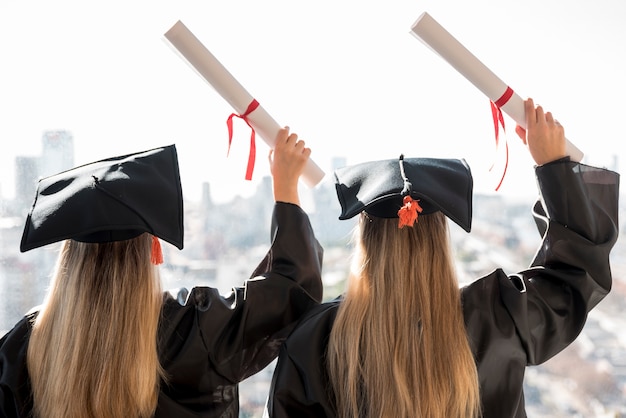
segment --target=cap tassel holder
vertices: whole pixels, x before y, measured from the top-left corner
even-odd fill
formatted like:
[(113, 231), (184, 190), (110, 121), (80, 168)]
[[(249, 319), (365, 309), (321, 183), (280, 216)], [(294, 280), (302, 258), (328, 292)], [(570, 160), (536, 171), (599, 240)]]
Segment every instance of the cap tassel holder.
[(405, 173), (403, 161), (405, 157), (401, 154), (399, 158), (399, 162), (401, 175), (404, 181), (404, 186), (401, 194), (403, 196), (403, 206), (398, 211), (399, 222), (397, 227), (402, 228), (407, 225), (411, 227), (418, 221), (418, 214), (423, 211), (422, 207), (419, 205), (419, 201), (412, 199), (411, 195), (412, 189), (412, 185)]

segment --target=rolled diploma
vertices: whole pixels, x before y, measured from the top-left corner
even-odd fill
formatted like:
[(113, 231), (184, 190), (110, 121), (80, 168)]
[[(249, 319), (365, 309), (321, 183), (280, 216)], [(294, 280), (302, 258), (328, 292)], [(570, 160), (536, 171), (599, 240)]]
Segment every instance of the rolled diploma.
[[(474, 85), (493, 102), (497, 102), (503, 95), (509, 86), (500, 79), (425, 11), (416, 21), (412, 27), (411, 33), (439, 55)], [(525, 113), (523, 99), (514, 91), (509, 100), (500, 108), (522, 127), (526, 128)], [(576, 146), (566, 139), (566, 151), (573, 161), (581, 161), (584, 155)]]
[[(178, 21), (165, 33), (165, 37), (191, 66), (229, 103), (238, 114), (243, 114), (254, 98), (228, 71), (182, 22)], [(260, 104), (247, 118), (252, 127), (273, 150), (276, 137), (281, 127), (267, 112)], [(309, 158), (304, 169), (302, 177), (305, 183), (312, 188), (318, 184), (326, 174)]]

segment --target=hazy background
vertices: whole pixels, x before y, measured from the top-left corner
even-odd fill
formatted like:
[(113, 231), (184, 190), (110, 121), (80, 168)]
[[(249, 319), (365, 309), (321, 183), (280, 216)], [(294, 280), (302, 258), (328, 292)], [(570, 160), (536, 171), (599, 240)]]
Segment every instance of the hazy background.
[[(236, 194), (251, 194), (262, 175), (267, 173), (267, 145), (258, 138), (257, 164), (253, 183), (244, 181), (250, 131), (238, 120), (230, 157), (226, 157), (227, 142), (226, 118), (234, 110), (169, 47), (162, 35), (180, 19), (280, 124), (289, 125), (313, 148), (312, 158), (328, 174), (333, 156), (347, 157), (347, 163), (404, 155), (465, 157), (472, 165), (477, 191), (493, 191), (502, 171), (488, 171), (495, 158), (495, 143), (488, 99), (436, 54), (408, 33), (420, 13), (427, 11), (522, 97), (530, 96), (555, 114), (565, 127), (568, 138), (586, 153), (585, 162), (612, 166), (614, 154), (624, 157), (622, 125), (626, 67), (626, 2), (615, 0), (488, 1), (484, 0), (379, 1), (327, 0), (300, 2), (283, 0), (201, 1), (108, 1), (104, 2), (0, 0), (0, 191), (5, 197), (14, 195), (13, 156), (40, 154), (42, 133), (46, 130), (66, 129), (74, 135), (76, 164), (172, 143), (178, 147), (185, 193), (190, 198), (200, 197), (200, 182), (210, 181), (214, 199), (224, 201)], [(508, 173), (500, 192), (504, 194), (535, 193), (530, 161), (514, 133), (514, 122), (506, 116), (510, 158)]]

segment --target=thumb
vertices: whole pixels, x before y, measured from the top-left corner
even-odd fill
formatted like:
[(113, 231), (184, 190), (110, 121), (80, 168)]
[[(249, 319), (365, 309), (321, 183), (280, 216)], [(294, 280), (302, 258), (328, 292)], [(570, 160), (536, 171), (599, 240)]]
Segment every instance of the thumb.
[(520, 138), (525, 145), (526, 143), (526, 129), (519, 125), (516, 125), (515, 131), (516, 133)]

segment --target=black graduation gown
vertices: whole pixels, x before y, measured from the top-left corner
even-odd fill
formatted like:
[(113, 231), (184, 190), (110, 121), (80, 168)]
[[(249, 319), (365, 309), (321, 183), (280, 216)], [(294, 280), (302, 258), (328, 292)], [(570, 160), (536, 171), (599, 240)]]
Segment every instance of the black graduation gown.
[[(525, 417), (523, 382), (525, 367), (542, 363), (561, 351), (575, 339), (585, 324), (587, 314), (610, 290), (612, 278), (609, 263), (609, 254), (618, 236), (618, 196), (619, 176), (613, 172), (563, 160), (535, 168), (541, 197), (533, 209), (542, 241), (530, 268), (509, 276), (499, 269), (461, 289), (462, 302), (465, 324), (478, 369), (483, 415), (487, 418)], [(268, 399), (267, 410), (271, 418), (294, 417), (334, 417), (335, 413), (329, 395), (330, 386), (324, 362), (327, 344), (340, 301), (332, 301), (315, 308), (301, 322), (281, 348)]]
[[(155, 417), (239, 417), (238, 383), (267, 366), (277, 355), (281, 344), (305, 312), (318, 305), (322, 297), (321, 267), (322, 263), (322, 250), (314, 235), (307, 216), (298, 206), (285, 203), (276, 203), (273, 215), (271, 248), (244, 286), (235, 288), (228, 297), (222, 297), (215, 288), (197, 287), (188, 292), (183, 289), (175, 295), (165, 292), (163, 310), (159, 330), (159, 353), (161, 363), (168, 377), (168, 383), (162, 383)], [(30, 333), (30, 321), (32, 314), (23, 319), (6, 335), (0, 340), (0, 417), (27, 417), (32, 409), (30, 385), (25, 359)]]

